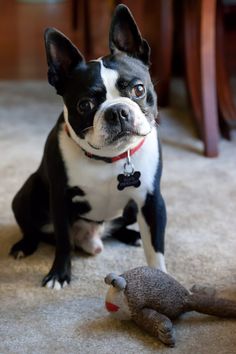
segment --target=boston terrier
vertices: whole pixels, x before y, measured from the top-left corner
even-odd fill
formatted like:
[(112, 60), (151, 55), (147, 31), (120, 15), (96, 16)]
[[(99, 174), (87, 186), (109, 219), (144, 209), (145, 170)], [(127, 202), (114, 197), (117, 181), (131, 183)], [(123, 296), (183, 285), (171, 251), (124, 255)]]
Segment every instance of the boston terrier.
[(113, 231), (129, 244), (130, 234), (127, 225), (137, 220), (139, 226), (143, 247), (148, 265), (166, 271), (164, 259), (164, 237), (166, 222), (166, 211), (160, 188), (162, 165), (161, 152), (156, 121), (157, 115), (157, 99), (149, 73), (150, 59), (150, 49), (148, 43), (143, 39), (132, 15), (126, 6), (120, 5), (115, 9), (110, 28), (109, 41), (110, 54), (101, 58), (87, 62), (71, 41), (56, 29), (50, 28), (45, 31), (45, 42), (48, 65), (48, 76), (49, 82), (63, 98), (64, 110), (47, 139), (42, 160), (38, 169), (28, 179), (14, 198), (12, 205), (14, 214), (24, 237), (12, 247), (11, 254), (16, 258), (26, 257), (35, 251), (39, 242), (46, 239), (50, 233), (54, 237), (56, 247), (54, 263), (42, 282), (43, 286), (59, 289), (71, 282), (71, 253), (72, 245), (78, 246), (87, 252), (95, 255), (103, 250), (101, 238), (107, 231), (107, 225), (116, 220), (121, 228)]

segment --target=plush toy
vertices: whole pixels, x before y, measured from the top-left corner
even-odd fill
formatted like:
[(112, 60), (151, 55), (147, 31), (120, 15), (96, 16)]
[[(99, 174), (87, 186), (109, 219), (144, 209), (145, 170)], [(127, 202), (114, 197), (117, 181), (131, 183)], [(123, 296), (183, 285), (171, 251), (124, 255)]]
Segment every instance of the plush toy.
[(113, 273), (108, 274), (105, 279), (105, 283), (111, 286), (107, 293), (105, 305), (107, 310), (116, 318), (123, 320), (130, 319), (134, 320), (136, 324), (151, 334), (159, 338), (165, 344), (171, 346), (175, 346), (175, 336), (173, 326), (171, 321), (187, 311), (196, 311), (201, 313), (223, 317), (227, 317), (236, 318), (236, 302), (224, 299), (217, 298), (216, 293), (212, 288), (194, 287), (189, 291), (169, 275), (157, 269), (146, 267), (139, 267), (134, 269), (130, 270), (119, 276)]

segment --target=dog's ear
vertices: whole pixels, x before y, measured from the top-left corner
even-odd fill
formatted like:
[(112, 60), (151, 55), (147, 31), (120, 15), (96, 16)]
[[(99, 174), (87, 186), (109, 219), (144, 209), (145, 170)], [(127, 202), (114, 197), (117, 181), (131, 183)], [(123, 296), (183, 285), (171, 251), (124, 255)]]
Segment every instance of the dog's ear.
[(58, 94), (62, 96), (65, 81), (68, 76), (73, 69), (80, 63), (84, 61), (84, 59), (82, 55), (79, 51), (68, 38), (59, 31), (53, 28), (49, 28), (45, 30), (44, 36), (48, 66), (48, 80), (50, 84), (56, 88)]
[(141, 60), (145, 65), (150, 65), (150, 48), (146, 40), (142, 38), (141, 34), (133, 17), (129, 9), (124, 5), (118, 5), (115, 10), (112, 20), (110, 29), (109, 42), (110, 49), (112, 54), (121, 51), (126, 53)]

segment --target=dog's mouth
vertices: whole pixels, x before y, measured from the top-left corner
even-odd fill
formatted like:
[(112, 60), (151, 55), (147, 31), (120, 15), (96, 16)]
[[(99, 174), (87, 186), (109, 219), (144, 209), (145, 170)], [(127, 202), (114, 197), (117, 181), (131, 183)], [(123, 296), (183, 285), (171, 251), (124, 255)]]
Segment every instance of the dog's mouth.
[(124, 143), (129, 142), (130, 138), (133, 137), (144, 137), (148, 135), (151, 131), (151, 130), (144, 134), (142, 134), (134, 130), (122, 130), (117, 134), (110, 137), (103, 142), (105, 143), (99, 146), (95, 145), (90, 142), (87, 143), (94, 149), (99, 150), (106, 146), (115, 145), (113, 144), (120, 143)]
[(133, 137), (137, 136), (138, 137), (143, 137), (147, 135), (148, 134), (140, 134), (139, 132), (132, 130), (123, 130), (117, 134), (116, 135), (111, 137), (107, 140), (107, 144), (109, 145), (115, 143), (115, 142), (124, 138), (125, 139), (127, 139), (133, 136)]

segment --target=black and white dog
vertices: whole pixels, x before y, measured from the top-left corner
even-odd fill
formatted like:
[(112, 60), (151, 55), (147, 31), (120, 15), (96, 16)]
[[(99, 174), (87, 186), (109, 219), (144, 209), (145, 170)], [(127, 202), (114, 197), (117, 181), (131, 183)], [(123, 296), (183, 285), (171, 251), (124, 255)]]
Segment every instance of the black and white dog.
[(149, 73), (150, 49), (147, 43), (142, 37), (128, 8), (120, 4), (114, 12), (109, 36), (110, 55), (87, 62), (77, 48), (60, 32), (51, 28), (46, 30), (45, 35), (46, 50), (49, 69), (48, 73), (49, 83), (54, 86), (64, 102), (64, 110), (55, 126), (49, 134), (41, 163), (37, 171), (30, 176), (13, 200), (13, 210), (24, 237), (12, 247), (11, 254), (17, 258), (32, 254), (48, 232), (52, 232), (55, 236), (56, 246), (55, 258), (51, 269), (43, 281), (43, 285), (52, 288), (61, 288), (68, 284), (71, 278), (71, 242), (93, 255), (102, 251), (103, 245), (101, 239), (106, 228), (106, 223), (119, 217), (121, 228), (120, 232), (129, 237), (129, 233), (125, 230), (129, 217), (138, 222), (147, 263), (151, 266), (165, 270), (164, 253), (164, 235), (166, 223), (165, 205), (160, 190), (160, 181), (162, 168), (160, 147), (155, 120), (157, 116), (157, 100)]

